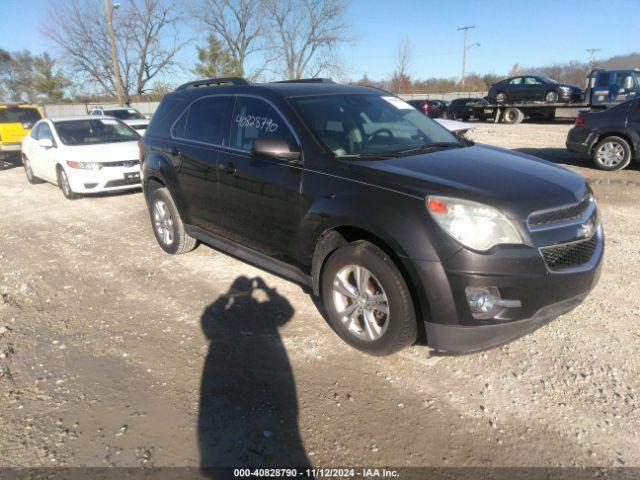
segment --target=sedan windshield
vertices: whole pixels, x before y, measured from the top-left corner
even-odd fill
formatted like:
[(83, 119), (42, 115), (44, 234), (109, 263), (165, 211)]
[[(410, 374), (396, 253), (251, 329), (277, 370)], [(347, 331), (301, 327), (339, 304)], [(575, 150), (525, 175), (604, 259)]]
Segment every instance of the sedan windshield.
[(413, 153), (424, 149), (454, 146), (458, 147), (462, 145), (453, 134), (397, 97), (375, 94), (341, 94), (292, 98), (291, 101), (302, 117), (308, 127), (322, 144), (337, 157), (393, 156), (394, 154)]
[(85, 120), (76, 120), (55, 122), (56, 129), (63, 144), (71, 146), (101, 144), (108, 143), (134, 141), (139, 140), (140, 136), (137, 132), (121, 122), (114, 119), (89, 119)]
[(141, 119), (145, 119), (144, 116), (134, 109), (114, 109), (112, 110), (104, 110), (104, 115), (111, 116), (123, 120)]

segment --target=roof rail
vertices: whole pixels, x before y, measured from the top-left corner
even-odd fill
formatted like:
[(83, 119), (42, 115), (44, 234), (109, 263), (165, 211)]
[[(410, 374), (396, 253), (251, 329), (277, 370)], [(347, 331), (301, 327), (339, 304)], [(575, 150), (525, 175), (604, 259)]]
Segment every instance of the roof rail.
[(229, 84), (234, 85), (247, 85), (250, 83), (243, 78), (239, 77), (222, 77), (220, 78), (212, 78), (188, 82), (176, 88), (176, 91), (187, 90), (185, 89), (206, 86), (210, 86), (217, 85), (217, 86)]
[(270, 83), (331, 83), (331, 84), (335, 83), (334, 81), (328, 78), (317, 78), (313, 78), (295, 79), (276, 81)]

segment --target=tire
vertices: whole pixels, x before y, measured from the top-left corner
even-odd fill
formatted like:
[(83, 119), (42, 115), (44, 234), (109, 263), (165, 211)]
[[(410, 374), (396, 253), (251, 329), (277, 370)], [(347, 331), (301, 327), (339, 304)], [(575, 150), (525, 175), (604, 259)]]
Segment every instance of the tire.
[(592, 158), (597, 167), (602, 170), (609, 171), (614, 171), (623, 169), (629, 165), (632, 155), (631, 148), (626, 140), (617, 136), (609, 136), (600, 140), (593, 149), (592, 154)]
[(524, 119), (524, 115), (520, 109), (514, 107), (510, 107), (505, 110), (503, 114), (503, 119), (504, 123), (509, 124), (516, 124), (521, 123)]
[[(417, 320), (410, 292), (400, 272), (394, 262), (381, 250), (369, 242), (358, 241), (339, 248), (330, 255), (322, 271), (321, 282), (322, 299), (330, 323), (335, 332), (347, 343), (357, 349), (373, 355), (379, 356), (392, 354), (414, 343), (417, 337)], [(377, 301), (365, 298), (372, 295), (379, 297)], [(362, 275), (360, 282), (355, 279), (359, 271)], [(358, 285), (367, 285), (360, 289)]]
[(148, 206), (152, 228), (157, 241), (161, 248), (166, 252), (173, 255), (183, 254), (191, 251), (197, 246), (197, 241), (186, 233), (185, 228), (174, 201), (169, 191), (166, 187), (151, 184), (150, 189)]
[(508, 99), (507, 94), (504, 92), (498, 92), (496, 95), (496, 103), (500, 104), (504, 104), (507, 103)]
[(25, 174), (28, 181), (32, 184), (38, 184), (43, 183), (43, 180), (39, 179), (40, 178), (34, 176), (33, 171), (32, 171), (30, 162), (26, 156), (27, 155), (23, 155), (22, 158), (23, 166), (25, 170)]
[(70, 200), (74, 200), (78, 199), (83, 196), (74, 192), (73, 192), (70, 186), (67, 175), (63, 168), (58, 167), (57, 172), (57, 178), (59, 187), (66, 199)]
[(545, 101), (548, 103), (555, 103), (558, 101), (559, 97), (557, 91), (548, 91), (545, 96)]
[(0, 154), (0, 171), (4, 170), (4, 162), (5, 160), (4, 155)]

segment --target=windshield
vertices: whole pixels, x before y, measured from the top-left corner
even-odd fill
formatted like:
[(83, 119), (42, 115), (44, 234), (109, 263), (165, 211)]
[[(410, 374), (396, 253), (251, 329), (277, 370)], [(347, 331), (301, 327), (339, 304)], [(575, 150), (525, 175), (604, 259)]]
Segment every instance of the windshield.
[(140, 136), (137, 132), (121, 122), (113, 119), (90, 119), (84, 120), (63, 121), (55, 123), (58, 134), (63, 144), (72, 146), (100, 144), (108, 143), (134, 141), (139, 140)]
[(453, 134), (397, 97), (376, 94), (342, 95), (299, 97), (290, 100), (302, 117), (308, 127), (322, 144), (336, 156), (360, 156), (401, 153), (405, 151), (440, 145), (462, 146)]
[(107, 116), (111, 116), (122, 120), (145, 119), (145, 117), (134, 109), (114, 109), (112, 110), (104, 110), (104, 114)]
[(4, 108), (0, 110), (0, 123), (29, 123), (33, 124), (42, 118), (38, 110), (34, 108)]

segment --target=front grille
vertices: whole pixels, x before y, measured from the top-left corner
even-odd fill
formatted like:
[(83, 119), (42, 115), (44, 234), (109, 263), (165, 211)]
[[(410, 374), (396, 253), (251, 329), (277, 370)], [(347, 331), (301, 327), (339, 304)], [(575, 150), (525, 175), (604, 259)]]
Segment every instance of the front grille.
[(578, 219), (583, 215), (589, 207), (593, 201), (593, 197), (589, 195), (580, 202), (574, 205), (546, 211), (538, 213), (534, 213), (530, 215), (528, 222), (530, 227), (537, 227)]
[(124, 161), (108, 162), (102, 163), (103, 168), (104, 167), (125, 167), (129, 168), (140, 164), (139, 160), (130, 160), (128, 161)]
[(598, 235), (594, 234), (591, 238), (586, 240), (546, 247), (540, 249), (544, 259), (549, 269), (557, 271), (580, 266), (587, 263), (592, 257), (596, 249), (598, 240)]

